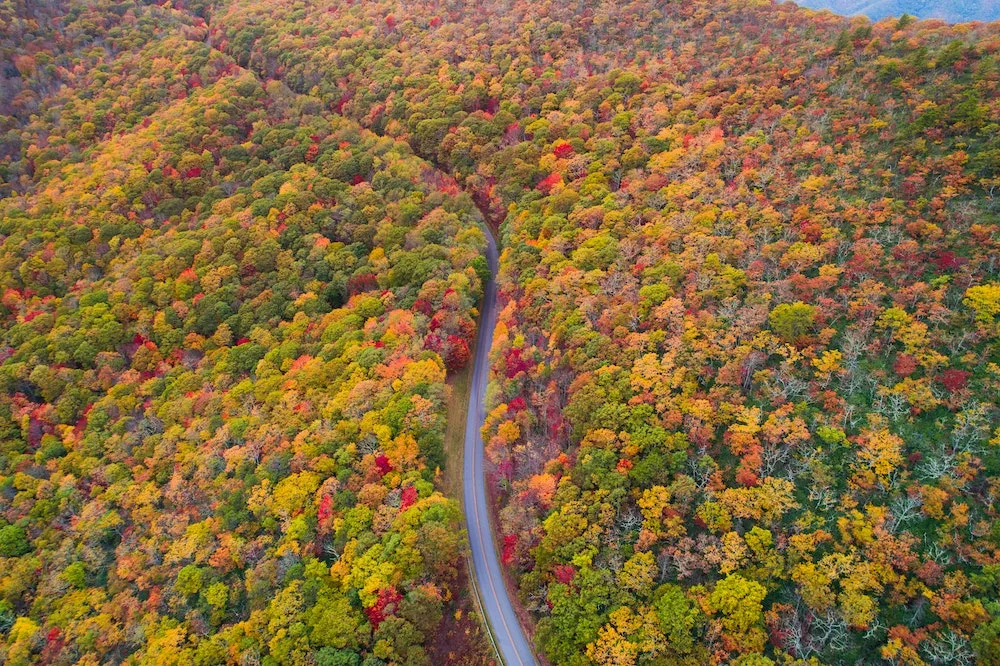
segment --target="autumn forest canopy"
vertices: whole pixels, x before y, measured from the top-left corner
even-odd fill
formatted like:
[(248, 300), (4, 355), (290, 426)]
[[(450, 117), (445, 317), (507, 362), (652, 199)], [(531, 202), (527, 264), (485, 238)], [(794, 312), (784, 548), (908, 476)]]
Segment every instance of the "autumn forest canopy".
[(470, 626), (462, 510), (441, 473), (456, 463), (445, 447), (472, 351), (489, 268), (483, 253), (491, 227), (500, 247), (498, 311), (484, 434), (496, 540), (540, 656), (553, 666), (1000, 665), (1000, 24), (837, 17), (767, 0), (540, 0), (0, 0), (0, 664), (416, 666), (484, 663), (486, 644), (443, 644)]

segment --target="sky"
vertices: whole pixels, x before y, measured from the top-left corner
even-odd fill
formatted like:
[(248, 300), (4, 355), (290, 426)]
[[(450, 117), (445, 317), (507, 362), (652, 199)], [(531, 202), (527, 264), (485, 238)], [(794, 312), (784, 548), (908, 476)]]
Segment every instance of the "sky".
[(816, 9), (830, 9), (837, 13), (846, 15), (863, 14), (874, 20), (890, 16), (899, 16), (905, 13), (921, 18), (939, 18), (952, 22), (975, 21), (993, 21), (1000, 20), (1000, 0), (797, 0), (798, 4)]

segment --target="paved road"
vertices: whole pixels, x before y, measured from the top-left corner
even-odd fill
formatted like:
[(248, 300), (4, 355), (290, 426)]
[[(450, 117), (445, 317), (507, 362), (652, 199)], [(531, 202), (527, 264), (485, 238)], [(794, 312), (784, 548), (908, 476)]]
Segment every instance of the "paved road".
[(474, 356), (474, 364), (465, 435), (463, 486), (463, 503), (472, 555), (472, 575), (477, 587), (488, 626), (501, 657), (506, 666), (527, 666), (536, 664), (532, 647), (515, 614), (504, 583), (492, 529), (485, 491), (484, 452), (481, 429), (485, 416), (484, 404), (489, 370), (489, 352), (493, 337), (497, 314), (495, 277), (498, 264), (498, 256), (493, 234), (487, 231), (488, 248), (487, 257), (492, 277), (486, 287), (480, 322), (480, 329)]

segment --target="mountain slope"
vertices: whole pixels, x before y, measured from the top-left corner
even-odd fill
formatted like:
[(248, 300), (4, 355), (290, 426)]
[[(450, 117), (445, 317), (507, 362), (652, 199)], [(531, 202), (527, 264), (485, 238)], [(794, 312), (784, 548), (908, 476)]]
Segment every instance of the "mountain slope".
[[(425, 663), (434, 622), (446, 609), (458, 544), (456, 508), (435, 493), (444, 372), (467, 361), (474, 303), (489, 272), (464, 187), (500, 232), (497, 321), (483, 439), (502, 565), (511, 568), (538, 647), (553, 664), (996, 663), (1000, 650), (998, 491), (1000, 487), (1000, 275), (997, 201), (1000, 167), (1000, 36), (993, 26), (851, 19), (763, 1), (447, 2), (250, 0), (199, 4), (189, 10), (137, 5), (109, 8), (125, 26), (93, 68), (82, 65), (66, 101), (39, 82), (52, 107), (19, 106), (6, 122), (17, 130), (5, 166), (19, 196), (4, 201), (5, 430), (0, 491), (5, 648), (11, 662), (100, 660), (353, 664)], [(180, 24), (169, 41), (129, 43), (130, 26)]]
[(20, 131), (19, 194), (0, 200), (2, 317), (0, 501), (0, 657), (4, 663), (208, 663), (359, 664), (366, 658), (425, 665), (443, 615), (451, 613), (463, 543), (459, 507), (432, 486), (442, 458), (447, 371), (463, 364), (475, 326), (470, 314), (482, 288), (478, 262), (486, 243), (471, 205), (403, 144), (374, 135), (276, 81), (264, 83), (206, 44), (203, 22), (179, 11), (128, 4), (126, 13), (157, 26), (159, 37), (103, 50), (93, 69), (74, 72), (73, 85), (48, 94)]
[(874, 652), (948, 662), (988, 658), (997, 635), (991, 569), (998, 556), (992, 495), (999, 463), (990, 441), (997, 426), (993, 301), (996, 281), (997, 35), (987, 27), (957, 28), (925, 23), (866, 25), (770, 3), (482, 4), (476, 12), (390, 2), (310, 7), (241, 3), (212, 18), (219, 48), (300, 90), (316, 90), (339, 112), (403, 140), (463, 181), (501, 225), (500, 312), (494, 349), (493, 408), (486, 422), (487, 453), (500, 494), (501, 558), (520, 573), (520, 599), (537, 618), (537, 641), (553, 663), (700, 663), (811, 657), (852, 662)]

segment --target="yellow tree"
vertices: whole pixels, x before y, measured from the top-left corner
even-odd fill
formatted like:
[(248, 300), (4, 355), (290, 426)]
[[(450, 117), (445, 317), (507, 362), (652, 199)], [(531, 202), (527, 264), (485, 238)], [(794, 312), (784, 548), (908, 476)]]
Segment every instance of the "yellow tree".
[(719, 581), (709, 597), (710, 608), (716, 616), (715, 621), (723, 632), (724, 643), (730, 651), (749, 652), (760, 652), (765, 645), (766, 635), (763, 629), (764, 616), (762, 603), (767, 593), (766, 588), (759, 583), (749, 580), (738, 574), (732, 574)]

